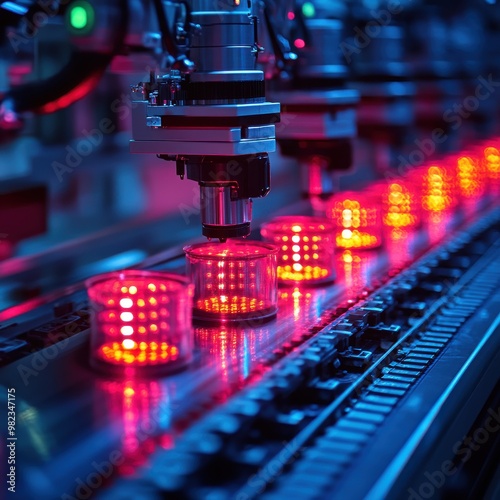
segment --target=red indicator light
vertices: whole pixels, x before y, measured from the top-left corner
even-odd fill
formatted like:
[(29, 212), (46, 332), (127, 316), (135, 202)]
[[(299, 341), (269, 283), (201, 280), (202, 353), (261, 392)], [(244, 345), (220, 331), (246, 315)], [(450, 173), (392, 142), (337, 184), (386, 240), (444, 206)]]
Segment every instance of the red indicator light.
[(288, 20), (293, 20), (295, 19), (295, 15), (293, 11), (288, 11), (287, 16)]
[(302, 39), (299, 38), (294, 40), (294, 46), (299, 49), (301, 49), (305, 47), (305, 41)]
[(335, 228), (331, 221), (317, 217), (295, 216), (284, 216), (276, 218), (261, 227), (261, 235), (265, 241), (277, 245), (279, 249), (277, 273), (279, 281), (283, 283), (305, 283), (316, 284), (334, 280), (334, 264)]
[(92, 312), (91, 358), (93, 366), (118, 371), (129, 371), (136, 368), (147, 371), (162, 369), (176, 369), (186, 364), (192, 357), (193, 338), (191, 322), (193, 287), (185, 277), (165, 273), (127, 270), (103, 274), (87, 280), (86, 284)]
[(278, 249), (274, 246), (258, 242), (229, 241), (223, 244), (204, 243), (185, 247), (187, 263), (187, 273), (195, 287), (193, 316), (199, 320), (223, 322), (270, 318), (275, 316), (277, 311), (277, 281), (276, 270)]
[(362, 194), (354, 192), (343, 192), (333, 196), (328, 205), (327, 210), (327, 214), (334, 222), (336, 229), (336, 246), (348, 249), (364, 249), (375, 248), (381, 245), (382, 241), (381, 228), (381, 211), (376, 199), (372, 196), (363, 196)]

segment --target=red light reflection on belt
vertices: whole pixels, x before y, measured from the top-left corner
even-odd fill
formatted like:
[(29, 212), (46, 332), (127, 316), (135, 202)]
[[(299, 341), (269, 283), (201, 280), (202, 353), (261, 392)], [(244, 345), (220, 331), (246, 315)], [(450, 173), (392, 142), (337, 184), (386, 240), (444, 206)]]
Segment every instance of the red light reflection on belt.
[[(111, 380), (99, 380), (97, 388), (100, 396), (96, 402), (99, 406), (99, 413), (102, 414), (104, 405), (106, 419), (113, 423), (113, 428), (121, 433), (121, 450), (122, 455), (119, 468), (119, 472), (124, 475), (132, 475), (136, 469), (145, 463), (148, 457), (156, 448), (155, 437), (161, 434), (169, 423), (165, 418), (168, 402), (168, 397), (163, 387), (155, 380), (129, 380), (125, 381)], [(171, 434), (162, 434), (171, 438)], [(167, 441), (162, 438), (162, 443)]]
[(347, 249), (337, 254), (336, 258), (337, 264), (337, 273), (339, 278), (339, 282), (344, 284), (345, 289), (343, 297), (347, 299), (355, 299), (370, 283), (371, 278), (369, 274), (370, 267), (377, 258), (376, 252), (368, 251), (358, 252), (354, 250), (347, 250)]

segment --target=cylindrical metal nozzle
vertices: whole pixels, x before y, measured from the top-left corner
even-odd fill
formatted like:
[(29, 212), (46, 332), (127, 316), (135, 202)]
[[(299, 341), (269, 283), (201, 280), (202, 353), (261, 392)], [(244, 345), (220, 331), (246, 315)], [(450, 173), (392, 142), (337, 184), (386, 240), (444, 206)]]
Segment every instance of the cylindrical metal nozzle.
[(250, 226), (252, 211), (252, 200), (247, 198), (237, 199), (232, 199), (231, 192), (234, 188), (230, 185), (222, 185), (208, 186), (200, 185), (200, 203), (203, 234), (210, 238), (227, 239), (225, 238), (247, 236), (250, 232)]

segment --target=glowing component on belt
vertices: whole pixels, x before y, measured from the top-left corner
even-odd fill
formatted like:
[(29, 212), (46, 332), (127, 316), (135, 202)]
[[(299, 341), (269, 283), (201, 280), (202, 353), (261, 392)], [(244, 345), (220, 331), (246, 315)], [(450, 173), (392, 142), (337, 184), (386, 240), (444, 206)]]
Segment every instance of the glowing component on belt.
[(456, 161), (456, 172), (458, 187), (461, 195), (465, 198), (478, 198), (483, 194), (485, 187), (485, 178), (482, 163), (472, 156), (464, 156), (459, 157)]
[(451, 209), (456, 203), (454, 192), (455, 184), (449, 170), (443, 166), (431, 165), (424, 169), (420, 174), (420, 178), (422, 186), (422, 207), (427, 211), (436, 213), (445, 211)]
[(129, 270), (99, 275), (90, 279), (86, 282), (92, 313), (91, 358), (93, 366), (119, 371), (129, 368), (138, 368), (147, 370), (165, 368), (176, 368), (188, 362), (192, 354), (192, 340), (191, 317), (193, 288), (184, 277), (171, 274)]
[(199, 320), (223, 322), (272, 317), (277, 313), (277, 280), (276, 275), (277, 247), (258, 242), (231, 241), (223, 244), (201, 244), (184, 247), (187, 263), (187, 273), (195, 287), (194, 306), (193, 317)]
[(285, 216), (276, 218), (261, 227), (261, 235), (266, 242), (274, 244), (279, 247), (277, 272), (279, 281), (283, 283), (308, 283), (312, 284), (328, 282), (334, 279), (334, 253), (335, 239), (333, 223), (329, 220), (317, 217), (295, 216)]
[(378, 247), (382, 243), (381, 228), (381, 211), (374, 197), (365, 196), (360, 193), (353, 192), (349, 193), (344, 192), (333, 196), (328, 205), (327, 210), (327, 216), (333, 219), (336, 229), (336, 246), (348, 249), (365, 249)]

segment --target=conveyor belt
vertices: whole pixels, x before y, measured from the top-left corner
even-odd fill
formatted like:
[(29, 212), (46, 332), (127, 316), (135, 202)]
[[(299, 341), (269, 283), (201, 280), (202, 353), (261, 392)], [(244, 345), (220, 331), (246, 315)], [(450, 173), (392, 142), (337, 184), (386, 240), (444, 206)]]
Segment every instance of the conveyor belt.
[[(5, 365), (0, 374), (5, 385), (18, 387), (20, 484), (28, 488), (25, 494), (48, 500), (65, 494), (75, 497), (80, 480), (96, 473), (95, 463), (104, 463), (116, 451), (124, 460), (111, 471), (111, 489), (98, 489), (101, 497), (118, 498), (157, 498), (163, 495), (169, 498), (250, 498), (264, 494), (277, 497), (303, 477), (319, 448), (328, 447), (330, 472), (309, 491), (313, 497), (343, 485), (341, 478), (351, 470), (355, 472), (389, 419), (394, 418), (456, 342), (462, 344), (462, 332), (485, 299), (486, 281), (496, 280), (495, 264), (500, 214), (498, 209), (398, 274), (390, 271), (394, 264), (382, 253), (361, 253), (357, 279), (351, 266), (348, 274), (339, 254), (337, 284), (326, 288), (304, 290), (282, 289), (277, 320), (243, 328), (195, 327), (197, 346), (194, 363), (185, 372), (153, 381), (111, 380), (89, 370), (87, 358), (88, 322), (84, 292), (76, 288), (34, 310), (28, 311), (1, 332), (7, 344), (13, 343), (15, 348), (2, 354)], [(155, 263), (155, 268), (178, 269), (183, 260), (175, 258)], [(416, 240), (407, 260), (420, 253), (427, 243)], [(366, 492), (376, 484), (367, 474), (358, 487)], [(479, 282), (482, 295), (472, 299), (466, 294), (475, 293)], [(288, 460), (292, 462), (287, 475), (280, 475)], [(478, 329), (476, 343), (487, 331)], [(489, 309), (499, 308), (492, 297)], [(22, 480), (35, 474), (37, 482)], [(484, 356), (491, 356), (493, 351), (486, 349)], [(139, 479), (124, 480), (130, 474)]]

